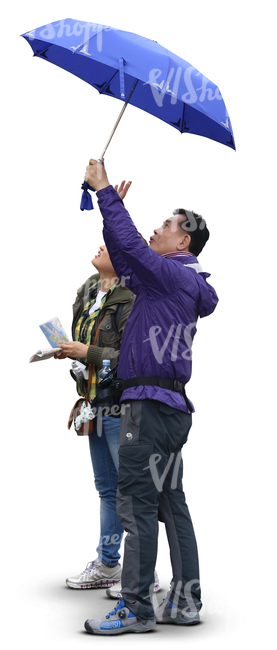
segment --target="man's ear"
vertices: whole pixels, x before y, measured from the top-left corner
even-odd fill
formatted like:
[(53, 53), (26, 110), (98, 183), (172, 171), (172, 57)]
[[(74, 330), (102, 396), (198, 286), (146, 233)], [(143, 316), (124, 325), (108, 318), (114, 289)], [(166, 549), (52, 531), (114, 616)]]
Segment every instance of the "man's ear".
[(181, 252), (181, 251), (185, 251), (189, 250), (189, 246), (191, 242), (191, 236), (187, 233), (183, 235), (178, 245), (177, 246), (177, 250)]

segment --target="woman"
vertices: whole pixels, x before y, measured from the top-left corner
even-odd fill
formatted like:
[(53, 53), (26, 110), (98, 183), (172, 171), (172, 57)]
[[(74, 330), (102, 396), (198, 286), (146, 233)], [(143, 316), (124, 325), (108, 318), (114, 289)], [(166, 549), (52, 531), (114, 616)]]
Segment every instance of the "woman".
[[(62, 350), (55, 358), (63, 359), (67, 357), (74, 358), (86, 365), (94, 365), (89, 400), (96, 396), (97, 374), (102, 367), (103, 359), (109, 359), (111, 368), (117, 364), (121, 342), (126, 322), (134, 303), (135, 295), (119, 282), (109, 256), (106, 246), (102, 245), (92, 261), (93, 266), (97, 269), (98, 273), (90, 277), (77, 292), (77, 297), (73, 306), (72, 341), (62, 345)], [(117, 598), (120, 591), (121, 570), (119, 550), (124, 531), (116, 512), (116, 497), (118, 477), (118, 455), (120, 428), (120, 417), (101, 415), (101, 432), (95, 421), (94, 428), (95, 433), (89, 436), (90, 453), (95, 477), (95, 485), (100, 497), (100, 538), (97, 550), (97, 558), (89, 563), (81, 573), (66, 580), (68, 586), (75, 589), (94, 588), (107, 588), (107, 595)], [(77, 392), (84, 397), (87, 391), (87, 381), (83, 379), (77, 382)], [(117, 192), (123, 200), (131, 184), (123, 182)], [(155, 575), (155, 592), (160, 589), (157, 575)], [(94, 346), (94, 338), (99, 326), (99, 332)]]

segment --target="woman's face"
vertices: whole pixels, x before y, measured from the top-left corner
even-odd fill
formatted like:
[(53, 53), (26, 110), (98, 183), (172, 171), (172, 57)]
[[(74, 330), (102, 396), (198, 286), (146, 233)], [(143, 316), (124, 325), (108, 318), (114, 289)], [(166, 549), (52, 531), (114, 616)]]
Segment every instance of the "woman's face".
[(100, 245), (98, 253), (91, 261), (93, 265), (101, 275), (104, 275), (106, 272), (109, 277), (111, 275), (116, 276), (116, 273), (112, 265), (108, 251), (106, 246), (104, 245)]

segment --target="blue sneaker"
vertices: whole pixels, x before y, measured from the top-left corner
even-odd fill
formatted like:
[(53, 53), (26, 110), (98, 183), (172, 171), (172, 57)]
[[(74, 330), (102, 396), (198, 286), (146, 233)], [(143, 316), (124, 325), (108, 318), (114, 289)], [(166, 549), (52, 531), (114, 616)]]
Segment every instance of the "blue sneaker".
[(170, 623), (180, 625), (194, 625), (200, 623), (199, 613), (196, 605), (195, 608), (190, 610), (189, 608), (182, 609), (177, 606), (170, 601), (167, 595), (159, 606), (155, 609), (156, 623)]
[(85, 627), (86, 631), (92, 634), (105, 635), (114, 635), (126, 632), (134, 632), (138, 633), (142, 632), (146, 632), (156, 627), (156, 620), (154, 616), (152, 619), (142, 619), (137, 617), (125, 606), (122, 597), (114, 609), (103, 619), (90, 619), (85, 622)]

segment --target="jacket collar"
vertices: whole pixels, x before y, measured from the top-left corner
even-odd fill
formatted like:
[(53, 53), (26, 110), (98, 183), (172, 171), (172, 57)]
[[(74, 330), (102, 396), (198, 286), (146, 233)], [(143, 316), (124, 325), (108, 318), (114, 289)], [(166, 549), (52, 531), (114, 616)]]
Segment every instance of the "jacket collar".
[[(123, 286), (119, 284), (116, 288), (116, 290), (109, 294), (107, 296), (105, 304), (109, 303), (109, 306), (113, 304), (129, 302), (132, 296), (132, 292), (128, 288)], [(83, 302), (86, 301), (90, 292), (93, 288), (98, 289), (100, 280), (100, 276), (98, 273), (91, 276), (77, 291), (78, 296)]]
[(185, 266), (187, 266), (192, 268), (198, 273), (203, 273), (203, 269), (201, 265), (199, 264), (197, 259), (192, 253), (188, 252), (183, 253), (181, 252), (175, 251), (177, 252), (173, 252), (162, 255), (162, 257), (174, 259), (172, 260), (180, 262)]
[(162, 257), (174, 257), (178, 258), (189, 257), (195, 257), (192, 253), (188, 251), (184, 252), (180, 251), (174, 251), (162, 255)]

